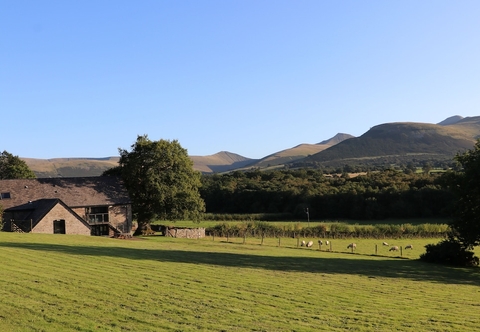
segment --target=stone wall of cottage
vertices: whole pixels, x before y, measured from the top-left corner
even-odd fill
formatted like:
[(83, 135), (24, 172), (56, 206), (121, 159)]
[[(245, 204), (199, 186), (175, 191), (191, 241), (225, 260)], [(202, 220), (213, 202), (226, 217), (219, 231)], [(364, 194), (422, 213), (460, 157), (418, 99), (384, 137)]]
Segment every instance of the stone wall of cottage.
[(124, 233), (130, 233), (132, 230), (132, 217), (131, 206), (127, 205), (121, 205), (117, 206), (111, 206), (109, 209), (109, 222), (115, 227), (119, 230)]
[(58, 204), (33, 228), (32, 233), (41, 233), (54, 234), (54, 220), (65, 220), (65, 234), (91, 235), (91, 229), (83, 223), (77, 218), (73, 215), (60, 204)]
[(82, 208), (71, 208), (72, 210), (82, 218), (85, 220), (86, 220), (86, 217), (85, 208), (81, 207)]
[[(132, 214), (131, 205), (119, 205), (117, 206), (109, 206), (109, 223), (116, 228), (121, 232), (126, 233), (130, 233), (136, 229), (132, 229)], [(72, 210), (85, 220), (87, 220), (86, 215), (85, 207), (78, 207), (76, 208), (72, 208)]]

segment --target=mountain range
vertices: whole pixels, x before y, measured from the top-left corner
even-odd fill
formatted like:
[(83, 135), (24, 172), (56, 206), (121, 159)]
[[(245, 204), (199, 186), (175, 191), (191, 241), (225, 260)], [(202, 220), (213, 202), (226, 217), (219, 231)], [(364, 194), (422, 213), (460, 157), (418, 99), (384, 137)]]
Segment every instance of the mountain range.
[[(347, 165), (385, 165), (395, 163), (447, 162), (452, 160), (456, 153), (472, 148), (480, 135), (480, 116), (464, 117), (456, 115), (436, 124), (409, 122), (401, 122), (380, 124), (371, 128), (358, 138), (348, 134), (340, 133), (331, 138), (315, 144), (302, 144), (282, 150), (259, 159), (252, 159), (231, 152), (223, 151), (207, 156), (190, 156), (194, 164), (194, 169), (206, 173), (216, 173), (256, 168), (265, 169), (284, 167), (309, 167), (328, 166), (335, 167)], [(108, 157), (104, 158), (66, 158), (44, 159), (22, 158), (38, 177), (62, 177), (97, 176), (107, 169), (118, 165), (119, 157)]]

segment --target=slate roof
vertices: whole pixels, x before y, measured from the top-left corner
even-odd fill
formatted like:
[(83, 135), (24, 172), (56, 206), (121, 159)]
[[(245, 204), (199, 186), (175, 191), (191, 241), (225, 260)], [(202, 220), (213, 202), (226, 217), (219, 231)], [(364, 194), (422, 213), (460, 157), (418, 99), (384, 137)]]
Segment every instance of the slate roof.
[(50, 178), (26, 179), (4, 180), (0, 180), (0, 193), (9, 193), (11, 198), (0, 199), (0, 204), (5, 209), (21, 205), (26, 204), (30, 201), (36, 201), (44, 199), (59, 199), (65, 203), (69, 208), (93, 206), (116, 205), (122, 205), (131, 204), (129, 196), (121, 180), (117, 177), (105, 176), (99, 177)]

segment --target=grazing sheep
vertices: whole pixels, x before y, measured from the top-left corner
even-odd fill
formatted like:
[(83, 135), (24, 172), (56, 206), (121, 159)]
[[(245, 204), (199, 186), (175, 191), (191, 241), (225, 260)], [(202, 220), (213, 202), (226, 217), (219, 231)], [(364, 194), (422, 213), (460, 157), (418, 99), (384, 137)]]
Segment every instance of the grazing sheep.
[(405, 246), (405, 249), (413, 249), (413, 245), (409, 244), (410, 245)]
[(327, 245), (331, 244), (330, 243), (328, 240), (324, 243)]
[(397, 246), (393, 246), (388, 250), (391, 251), (399, 251), (399, 247)]
[(356, 248), (356, 244), (354, 243), (350, 243), (347, 247), (347, 249), (351, 249), (355, 250)]
[(383, 242), (382, 245), (384, 246), (388, 246), (388, 243), (387, 242)]
[(323, 245), (323, 241), (321, 240), (318, 241), (319, 245)]
[(302, 247), (306, 245), (305, 241), (302, 241), (301, 244)]
[(306, 245), (308, 247), (312, 247), (313, 245), (313, 241), (309, 241)]

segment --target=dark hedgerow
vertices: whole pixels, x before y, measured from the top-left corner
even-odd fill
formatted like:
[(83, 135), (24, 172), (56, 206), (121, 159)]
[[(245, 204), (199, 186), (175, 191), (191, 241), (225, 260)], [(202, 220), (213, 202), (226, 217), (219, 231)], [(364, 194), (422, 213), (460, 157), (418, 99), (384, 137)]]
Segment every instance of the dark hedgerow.
[(444, 224), (427, 224), (413, 225), (409, 224), (397, 225), (382, 224), (374, 225), (352, 225), (337, 222), (325, 224), (321, 224), (310, 227), (302, 227), (300, 223), (288, 223), (284, 225), (277, 225), (264, 221), (248, 221), (250, 222), (234, 223), (224, 222), (211, 227), (206, 227), (206, 235), (241, 237), (245, 236), (252, 237), (260, 236), (267, 237), (302, 237), (325, 238), (374, 238), (378, 239), (389, 238), (438, 238), (445, 237), (449, 231), (448, 225)]
[(426, 261), (427, 262), (443, 264), (459, 266), (479, 266), (479, 257), (474, 256), (474, 252), (466, 250), (460, 243), (451, 239), (446, 239), (436, 244), (429, 244), (425, 246), (426, 252), (420, 256), (420, 260)]

